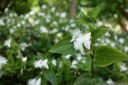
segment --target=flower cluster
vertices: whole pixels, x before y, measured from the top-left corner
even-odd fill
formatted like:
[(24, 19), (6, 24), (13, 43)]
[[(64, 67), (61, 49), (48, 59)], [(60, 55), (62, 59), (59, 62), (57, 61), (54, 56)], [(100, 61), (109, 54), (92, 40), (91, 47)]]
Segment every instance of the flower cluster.
[(78, 49), (83, 55), (84, 53), (84, 47), (88, 49), (89, 50), (90, 49), (91, 41), (91, 32), (85, 34), (81, 34), (83, 33), (78, 29), (76, 29), (71, 32), (72, 37), (71, 42), (74, 42), (74, 47), (77, 51)]

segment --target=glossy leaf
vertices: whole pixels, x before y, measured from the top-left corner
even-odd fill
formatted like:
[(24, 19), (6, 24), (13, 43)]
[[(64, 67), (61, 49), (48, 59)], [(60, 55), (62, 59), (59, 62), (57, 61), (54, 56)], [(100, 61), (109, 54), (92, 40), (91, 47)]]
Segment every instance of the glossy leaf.
[(104, 5), (105, 4), (100, 4), (102, 5), (97, 6), (92, 10), (91, 15), (94, 19), (95, 20), (101, 11)]
[(82, 75), (83, 76), (81, 76), (75, 81), (73, 85), (94, 85), (95, 83), (95, 79), (93, 79), (90, 77)]
[(101, 28), (94, 29), (92, 32), (92, 42), (96, 41), (97, 39), (105, 35), (106, 32), (108, 32), (108, 28), (106, 27), (99, 27)]
[(115, 49), (108, 46), (102, 46), (98, 47), (95, 51), (95, 60), (96, 58), (95, 64), (98, 66), (102, 67), (107, 66), (113, 63), (122, 61), (127, 60), (128, 60), (128, 55), (121, 52)]
[(49, 69), (50, 70), (46, 70), (42, 71), (44, 72), (44, 77), (49, 81), (51, 81), (49, 82), (53, 85), (57, 85), (57, 80), (56, 76), (53, 71)]
[(57, 43), (51, 48), (49, 52), (55, 53), (66, 54), (76, 54), (77, 53), (73, 46), (73, 43), (69, 41), (71, 41), (71, 36), (69, 35), (65, 37)]

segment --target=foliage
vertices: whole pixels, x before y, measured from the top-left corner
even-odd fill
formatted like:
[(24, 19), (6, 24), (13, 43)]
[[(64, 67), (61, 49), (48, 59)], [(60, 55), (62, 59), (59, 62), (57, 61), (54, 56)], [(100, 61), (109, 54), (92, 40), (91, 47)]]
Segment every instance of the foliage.
[[(105, 33), (108, 31), (108, 27), (102, 26), (101, 27), (95, 26), (95, 21), (98, 16), (101, 9), (100, 9), (103, 5), (96, 7), (91, 11), (87, 15), (83, 9), (76, 18), (76, 23), (74, 20), (70, 20), (68, 15), (66, 12), (58, 11), (58, 8), (45, 5), (42, 5), (41, 8), (34, 9), (28, 13), (24, 14), (18, 15), (14, 12), (10, 11), (7, 8), (4, 12), (4, 15), (0, 19), (0, 35), (1, 39), (0, 44), (0, 57), (6, 62), (5, 58), (7, 59), (7, 63), (1, 66), (2, 61), (0, 64), (1, 67), (0, 72), (0, 84), (3, 85), (25, 85), (29, 82), (35, 81), (41, 81), (41, 85), (81, 85), (81, 83), (87, 85), (92, 85), (96, 83), (103, 82), (107, 82), (110, 78), (115, 82), (127, 82), (127, 69), (121, 69), (126, 67), (127, 63), (121, 62), (116, 61), (122, 61), (128, 59), (126, 54), (114, 49), (119, 49), (123, 52), (128, 53), (128, 47), (126, 46), (128, 42), (128, 38), (125, 39), (122, 37), (127, 35), (116, 35), (111, 32)], [(92, 36), (91, 41), (92, 41), (90, 50), (85, 49), (85, 55), (81, 54), (79, 51), (74, 49), (74, 45), (71, 41), (72, 37), (70, 33), (73, 29), (80, 28), (84, 35), (90, 31)], [(92, 73), (92, 63), (94, 63), (94, 78), (92, 79), (93, 74)], [(37, 60), (39, 60), (42, 63), (44, 60), (43, 65), (38, 64), (35, 66)], [(104, 62), (108, 57), (112, 59), (107, 62)], [(103, 56), (107, 58), (102, 57), (103, 55), (101, 52), (108, 54)], [(113, 47), (103, 46), (100, 45), (109, 45)], [(93, 55), (93, 61), (90, 54)], [(63, 36), (67, 36), (63, 38)], [(99, 66), (103, 66), (102, 68)], [(109, 55), (111, 54), (114, 56)]]

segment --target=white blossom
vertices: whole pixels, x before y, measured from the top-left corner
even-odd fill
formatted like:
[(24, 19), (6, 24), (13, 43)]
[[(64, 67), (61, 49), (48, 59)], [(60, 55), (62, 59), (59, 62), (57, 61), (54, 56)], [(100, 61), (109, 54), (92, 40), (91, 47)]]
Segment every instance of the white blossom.
[(5, 25), (3, 21), (3, 20), (0, 19), (0, 26), (1, 26)]
[(70, 55), (66, 55), (65, 58), (68, 59), (72, 56)]
[(65, 18), (66, 17), (66, 13), (64, 12), (60, 14), (61, 19), (62, 18)]
[(46, 58), (45, 60), (39, 59), (41, 60), (36, 60), (34, 63), (35, 68), (43, 68), (43, 67), (47, 69), (49, 69), (48, 62), (48, 60)]
[(53, 12), (57, 9), (54, 7), (52, 7), (51, 10)]
[(127, 67), (125, 63), (123, 63), (120, 65), (120, 69), (121, 73), (122, 71), (126, 71), (127, 69)]
[(4, 46), (7, 46), (9, 49), (11, 46), (11, 39), (9, 39), (4, 42)]
[(83, 36), (83, 40), (84, 46), (88, 49), (90, 49), (91, 41), (91, 33), (90, 32), (84, 35)]
[(27, 44), (24, 42), (20, 44), (20, 47), (23, 52), (27, 46), (28, 48), (28, 44)]
[(46, 5), (42, 5), (42, 9), (44, 9), (48, 7)]
[(113, 84), (114, 83), (112, 79), (108, 79), (110, 80), (107, 80), (108, 85), (109, 84)]
[(80, 37), (76, 38), (76, 40), (74, 42), (74, 47), (77, 51), (78, 49), (83, 55), (84, 51), (83, 42), (83, 38), (81, 37)]
[(76, 57), (79, 62), (82, 58), (82, 55), (80, 54), (76, 54), (77, 57)]
[(61, 38), (63, 34), (62, 33), (58, 33), (55, 35), (59, 38)]
[(35, 77), (34, 79), (30, 79), (28, 82), (28, 85), (41, 85), (41, 78), (36, 79)]
[(128, 46), (127, 45), (124, 49), (124, 53), (125, 51), (127, 54), (128, 50)]
[(27, 61), (27, 57), (23, 57), (21, 58), (23, 62), (26, 62)]
[(72, 37), (71, 42), (75, 40), (77, 38), (82, 35), (81, 31), (78, 29), (76, 29), (71, 32)]
[(71, 64), (71, 68), (76, 68), (76, 64), (79, 62), (75, 60), (73, 60)]
[(48, 33), (48, 31), (46, 27), (42, 26), (39, 28), (41, 33)]
[(55, 58), (53, 61), (52, 59), (52, 63), (55, 67), (57, 64)]
[[(78, 49), (83, 55), (84, 53), (84, 47), (87, 47), (85, 48), (90, 49), (91, 41), (91, 32), (85, 34), (81, 34), (83, 33), (78, 29), (74, 29), (76, 30), (73, 30), (71, 34), (72, 36), (71, 42), (74, 42), (74, 47), (77, 51)], [(83, 45), (84, 45), (84, 46), (83, 47)]]
[(7, 63), (7, 59), (4, 57), (0, 56), (0, 70), (2, 66), (3, 65)]
[(123, 44), (124, 43), (124, 39), (122, 38), (120, 38), (119, 41), (119, 43)]

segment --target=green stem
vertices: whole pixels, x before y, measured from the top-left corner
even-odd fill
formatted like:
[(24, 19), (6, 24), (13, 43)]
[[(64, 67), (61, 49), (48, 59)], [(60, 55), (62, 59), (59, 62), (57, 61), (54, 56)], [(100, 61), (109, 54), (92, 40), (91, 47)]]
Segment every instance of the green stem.
[(91, 70), (92, 78), (94, 78), (94, 58), (92, 54), (90, 54), (90, 55), (92, 59)]

